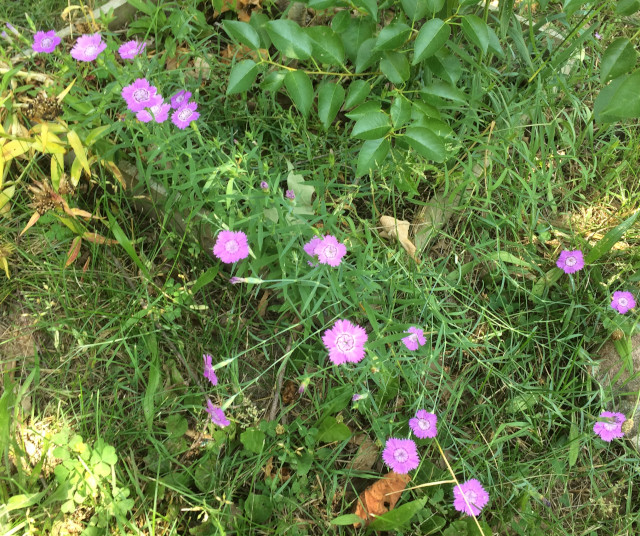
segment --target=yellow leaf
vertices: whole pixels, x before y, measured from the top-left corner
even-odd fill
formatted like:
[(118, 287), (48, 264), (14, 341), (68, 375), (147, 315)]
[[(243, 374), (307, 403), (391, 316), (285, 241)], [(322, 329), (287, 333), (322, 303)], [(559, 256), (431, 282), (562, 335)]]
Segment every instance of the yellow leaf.
[(65, 147), (59, 144), (52, 141), (52, 136), (49, 132), (49, 140), (46, 147), (47, 148), (43, 147), (41, 138), (40, 136), (36, 137), (36, 141), (31, 144), (31, 147), (35, 150), (41, 152), (45, 154), (64, 154), (68, 151)]
[(0, 265), (2, 265), (6, 274), (7, 278), (10, 279), (10, 276), (8, 263), (6, 258), (4, 257), (0, 257)]
[(416, 247), (411, 241), (408, 236), (410, 225), (409, 221), (399, 220), (389, 216), (380, 216), (380, 222), (384, 230), (385, 231), (380, 233), (381, 236), (386, 237), (396, 238), (413, 259), (417, 262), (416, 253)]
[[(63, 124), (59, 123), (47, 122), (37, 123), (30, 128), (29, 132), (35, 134), (39, 134), (43, 131), (44, 125), (47, 125), (47, 128), (50, 133), (66, 133), (69, 129)], [(56, 137), (55, 141), (62, 143), (60, 139)]]
[(64, 168), (64, 162), (62, 154), (51, 154), (51, 182), (54, 189), (57, 192), (59, 188), (61, 173)]
[(6, 161), (10, 160), (27, 152), (31, 146), (31, 143), (19, 140), (14, 140), (5, 144), (2, 149), (1, 157)]
[(67, 134), (67, 138), (69, 143), (75, 152), (76, 156), (79, 160), (86, 173), (90, 176), (91, 172), (88, 164), (86, 151), (78, 135), (74, 130), (70, 130)]
[(43, 123), (41, 137), (40, 135), (42, 146), (42, 152), (46, 152), (46, 147), (49, 131), (48, 127), (48, 123)]
[(68, 93), (75, 83), (76, 79), (74, 77), (74, 79), (65, 90), (62, 91), (57, 97), (58, 103), (61, 103), (64, 98)]
[(37, 222), (40, 216), (40, 215), (36, 210), (32, 216), (26, 226), (19, 234), (19, 236), (21, 236), (31, 227)]
[(0, 193), (0, 209), (1, 209), (7, 204), (14, 194), (15, 192), (15, 185), (14, 187), (13, 185), (8, 187)]

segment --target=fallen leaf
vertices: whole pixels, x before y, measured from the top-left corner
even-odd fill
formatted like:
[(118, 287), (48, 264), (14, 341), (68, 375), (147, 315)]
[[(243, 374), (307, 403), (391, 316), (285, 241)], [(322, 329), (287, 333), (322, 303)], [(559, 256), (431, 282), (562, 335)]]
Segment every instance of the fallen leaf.
[(380, 216), (380, 222), (383, 228), (383, 232), (380, 233), (381, 236), (387, 238), (396, 238), (413, 259), (417, 262), (416, 253), (416, 247), (411, 241), (408, 236), (410, 227), (410, 223), (404, 220), (398, 220), (389, 216)]
[[(407, 484), (410, 480), (410, 476), (405, 474), (397, 474), (392, 471), (367, 488), (359, 497), (353, 513), (362, 519), (367, 526), (375, 517), (386, 513), (394, 508)], [(358, 527), (362, 523), (354, 523), (354, 527)]]
[(295, 382), (291, 380), (286, 380), (283, 388), (281, 392), (281, 397), (283, 404), (288, 405), (294, 402), (297, 398), (298, 390)]
[(366, 434), (358, 434), (351, 438), (349, 442), (354, 444), (359, 447), (355, 455), (348, 465), (349, 469), (361, 471), (369, 471), (379, 458), (379, 449), (371, 439)]
[(257, 313), (260, 318), (264, 318), (264, 317), (266, 313), (268, 303), (268, 299), (271, 293), (267, 290), (265, 290), (262, 295), (257, 307)]

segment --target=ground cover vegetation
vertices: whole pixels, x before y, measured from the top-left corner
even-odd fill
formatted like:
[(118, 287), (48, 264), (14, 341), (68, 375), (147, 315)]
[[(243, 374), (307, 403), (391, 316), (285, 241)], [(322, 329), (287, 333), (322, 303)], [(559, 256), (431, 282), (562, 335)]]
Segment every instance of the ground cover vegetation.
[(329, 534), (368, 533), (469, 535), (636, 534), (640, 520), (636, 408), (622, 413), (613, 388), (594, 377), (598, 348), (612, 339), (624, 367), (632, 370), (638, 294), (638, 131), (640, 71), (636, 70), (639, 1), (489, 2), (446, 0), (311, 0), (307, 3), (128, 0), (136, 11), (123, 27), (111, 25), (113, 13), (95, 17), (89, 5), (52, 1), (6, 6), (0, 48), (0, 342), (3, 390), (0, 399), (0, 528), (5, 534)]

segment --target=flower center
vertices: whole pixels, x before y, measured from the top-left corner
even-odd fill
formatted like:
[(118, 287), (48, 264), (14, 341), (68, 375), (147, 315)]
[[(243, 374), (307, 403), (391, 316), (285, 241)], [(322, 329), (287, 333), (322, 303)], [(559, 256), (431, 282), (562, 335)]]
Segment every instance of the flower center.
[(418, 421), (418, 425), (421, 430), (429, 430), (431, 426), (429, 421), (425, 419), (419, 419)]
[(136, 102), (143, 102), (149, 100), (150, 96), (149, 91), (145, 89), (140, 88), (140, 89), (135, 90), (133, 94), (133, 97)]
[(191, 110), (187, 108), (178, 113), (178, 117), (181, 121), (185, 121), (192, 115), (192, 111)]
[(338, 251), (336, 247), (332, 245), (327, 245), (324, 249), (323, 251), (324, 255), (328, 258), (333, 258), (337, 256)]
[(619, 298), (618, 303), (620, 306), (625, 307), (627, 306), (628, 302), (629, 301), (625, 298)]
[(225, 245), (225, 250), (229, 253), (235, 253), (239, 248), (237, 242), (234, 240), (230, 240), (232, 241), (228, 241)]
[(355, 346), (355, 341), (353, 336), (349, 334), (345, 333), (337, 337), (336, 341), (336, 345), (341, 352), (348, 352), (352, 350)]
[(401, 463), (407, 461), (408, 457), (408, 454), (406, 450), (402, 448), (397, 448), (394, 453), (394, 457), (396, 461), (401, 462)]
[(477, 499), (477, 494), (473, 491), (468, 490), (465, 494), (464, 494), (469, 504), (475, 504), (475, 503)]
[(418, 339), (417, 334), (413, 333), (408, 336), (408, 337), (410, 341), (417, 343), (418, 341)]
[(176, 103), (179, 104), (183, 102), (184, 98), (184, 94), (181, 94), (175, 98)]
[(48, 37), (43, 39), (42, 40), (41, 42), (42, 48), (48, 48), (52, 45), (52, 41), (53, 42), (51, 38)]
[(577, 260), (575, 256), (570, 256), (566, 258), (565, 264), (570, 267), (574, 266), (577, 262)]
[(89, 45), (85, 50), (85, 55), (88, 56), (92, 56), (96, 53), (97, 49), (98, 48), (94, 45)]

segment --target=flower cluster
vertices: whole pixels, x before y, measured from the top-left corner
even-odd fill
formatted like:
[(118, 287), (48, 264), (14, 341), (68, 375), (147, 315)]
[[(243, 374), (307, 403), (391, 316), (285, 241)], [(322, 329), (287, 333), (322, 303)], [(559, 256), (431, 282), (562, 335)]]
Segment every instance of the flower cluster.
[[(226, 417), (222, 408), (215, 406), (207, 397), (207, 406), (206, 411), (210, 416), (212, 422), (219, 427), (225, 427), (230, 425), (230, 422)], [(215, 373), (212, 363), (212, 356), (209, 354), (203, 354), (204, 364), (204, 375), (215, 387), (218, 383), (218, 379)]]

